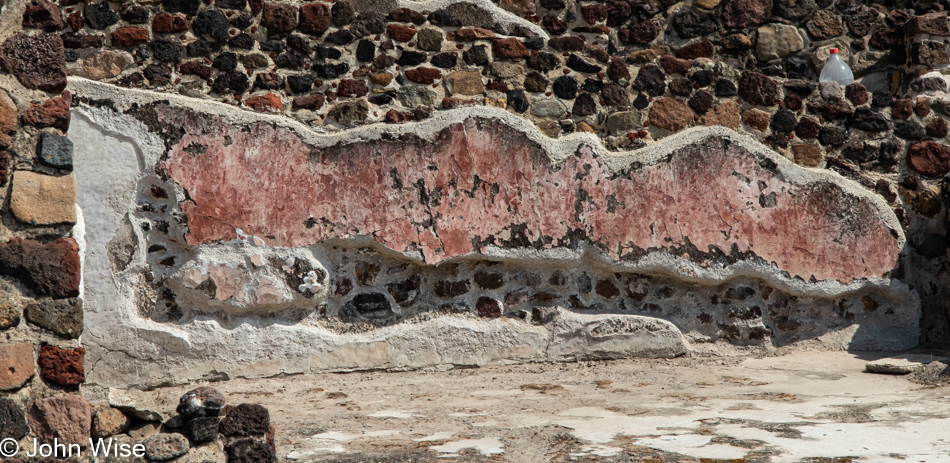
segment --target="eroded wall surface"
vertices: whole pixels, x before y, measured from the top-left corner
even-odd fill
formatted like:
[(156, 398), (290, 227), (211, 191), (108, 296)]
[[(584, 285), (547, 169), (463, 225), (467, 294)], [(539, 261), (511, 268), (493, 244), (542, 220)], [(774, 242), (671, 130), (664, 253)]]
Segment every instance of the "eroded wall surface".
[[(642, 356), (715, 355), (803, 348), (892, 350), (949, 343), (946, 178), (949, 172), (947, 79), (949, 19), (938, 2), (811, 0), (409, 1), (264, 2), (259, 0), (87, 2), (14, 0), (0, 6), (0, 214), (0, 362), (0, 389), (17, 439), (36, 434), (23, 417), (61, 406), (92, 414), (76, 397), (80, 387), (147, 388), (165, 384), (322, 371)], [(847, 86), (817, 82), (818, 71), (835, 47), (858, 79)], [(61, 392), (67, 403), (41, 402)]]

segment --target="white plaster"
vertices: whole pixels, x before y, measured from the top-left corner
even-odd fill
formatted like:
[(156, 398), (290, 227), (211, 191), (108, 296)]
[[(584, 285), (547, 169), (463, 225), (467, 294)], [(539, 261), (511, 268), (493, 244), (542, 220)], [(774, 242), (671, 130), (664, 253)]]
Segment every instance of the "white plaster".
[(446, 443), (442, 445), (429, 447), (432, 450), (442, 453), (457, 453), (461, 450), (466, 449), (474, 449), (487, 456), (504, 453), (504, 446), (499, 438), (483, 438), (481, 439), (465, 439)]

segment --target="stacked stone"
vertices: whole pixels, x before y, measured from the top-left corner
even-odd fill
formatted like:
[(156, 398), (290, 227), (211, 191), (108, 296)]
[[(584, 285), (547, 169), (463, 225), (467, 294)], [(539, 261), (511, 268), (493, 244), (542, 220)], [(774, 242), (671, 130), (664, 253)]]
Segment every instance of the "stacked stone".
[(84, 350), (77, 341), (83, 330), (83, 304), (79, 297), (80, 271), (79, 245), (72, 236), (72, 227), (77, 221), (75, 183), (72, 173), (72, 144), (65, 136), (70, 120), (71, 94), (66, 91), (65, 51), (61, 39), (54, 32), (63, 26), (57, 5), (29, 5), (24, 15), (24, 26), (35, 30), (26, 32), (8, 31), (0, 47), (4, 84), (0, 94), (0, 181), (10, 205), (5, 214), (3, 238), (0, 248), (0, 331), (4, 338), (0, 347), (0, 440), (11, 438), (27, 444), (30, 435), (44, 442), (61, 441), (88, 444), (92, 412), (88, 403), (78, 394), (80, 385), (85, 381)]

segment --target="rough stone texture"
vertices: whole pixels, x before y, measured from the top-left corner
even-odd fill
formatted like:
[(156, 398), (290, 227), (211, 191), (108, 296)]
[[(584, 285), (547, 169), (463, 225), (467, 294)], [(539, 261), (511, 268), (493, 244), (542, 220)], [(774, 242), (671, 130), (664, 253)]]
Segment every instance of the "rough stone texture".
[(300, 7), (298, 30), (318, 37), (328, 30), (332, 23), (330, 11), (329, 7), (325, 4), (321, 3), (307, 3)]
[(10, 37), (4, 42), (0, 51), (4, 69), (15, 75), (21, 84), (30, 89), (37, 89), (49, 92), (58, 93), (64, 91), (66, 84), (65, 53), (61, 39), (56, 34), (49, 34), (27, 35), (23, 33), (19, 33)]
[(221, 422), (219, 428), (221, 433), (227, 436), (243, 436), (262, 435), (267, 433), (270, 425), (270, 416), (268, 410), (260, 405), (247, 403), (238, 405), (231, 409)]
[(29, 412), (28, 421), (33, 432), (42, 443), (53, 444), (55, 438), (58, 443), (71, 444), (77, 444), (83, 447), (88, 447), (92, 417), (90, 405), (81, 397), (77, 395), (62, 395), (35, 401)]
[(264, 2), (263, 14), (261, 20), (261, 25), (267, 28), (268, 35), (272, 35), (289, 32), (297, 27), (298, 22), (296, 16), (297, 12), (297, 8), (291, 4)]
[(91, 432), (93, 437), (104, 438), (113, 436), (122, 432), (128, 427), (131, 421), (127, 416), (118, 409), (108, 407), (97, 410), (93, 418)]
[(779, 103), (777, 83), (766, 75), (752, 71), (744, 71), (740, 78), (738, 88), (738, 95), (751, 104), (766, 106), (772, 106)]
[(66, 137), (51, 133), (45, 132), (41, 135), (38, 147), (38, 157), (40, 162), (49, 166), (59, 168), (72, 169), (72, 163), (73, 143)]
[(0, 440), (10, 438), (18, 440), (24, 437), (30, 431), (26, 421), (24, 411), (10, 398), (0, 398)]
[(0, 331), (15, 327), (20, 323), (20, 312), (17, 306), (6, 303), (0, 303)]
[(19, 128), (16, 105), (5, 91), (0, 91), (0, 148), (5, 148), (10, 146), (13, 141), (13, 136)]
[(80, 67), (70, 66), (70, 74), (95, 80), (101, 80), (115, 77), (135, 63), (135, 59), (130, 53), (123, 51), (110, 51), (106, 50), (95, 53), (83, 59)]
[[(378, 230), (375, 223), (388, 223), (387, 234), (377, 230), (375, 237), (381, 244), (401, 252), (419, 246), (428, 263), (477, 251), (472, 242), (473, 237), (508, 236), (505, 224), (465, 220), (501, 207), (508, 210), (510, 204), (529, 204), (534, 201), (569, 206), (574, 200), (553, 200), (572, 191), (540, 190), (537, 185), (558, 183), (569, 186), (572, 182), (558, 177), (572, 171), (567, 165), (589, 161), (574, 158), (557, 172), (550, 171), (534, 143), (515, 142), (522, 139), (504, 126), (483, 121), (472, 120), (449, 127), (437, 136), (443, 146), (452, 146), (485, 163), (474, 164), (455, 175), (465, 179), (477, 174), (484, 182), (505, 184), (513, 197), (499, 202), (484, 196), (431, 206), (445, 220), (434, 224), (435, 230), (411, 225), (424, 222), (411, 217), (429, 214), (424, 206), (405, 202), (416, 196), (401, 193), (371, 198), (363, 194), (338, 196), (331, 203), (351, 206), (347, 211), (322, 209), (320, 199), (296, 212), (282, 211), (279, 217), (255, 212), (269, 209), (248, 202), (248, 198), (270, 198), (287, 197), (279, 185), (295, 188), (320, 183), (308, 177), (285, 177), (281, 182), (271, 182), (259, 176), (240, 173), (262, 171), (253, 159), (244, 158), (240, 164), (232, 163), (226, 177), (247, 179), (238, 184), (219, 176), (225, 172), (210, 167), (219, 163), (218, 156), (241, 160), (242, 147), (247, 143), (289, 147), (267, 158), (272, 163), (278, 159), (292, 165), (307, 164), (312, 157), (311, 150), (289, 133), (258, 125), (249, 133), (231, 133), (231, 149), (218, 141), (187, 136), (173, 149), (168, 166), (170, 175), (192, 193), (193, 202), (182, 205), (190, 218), (188, 241), (195, 244), (233, 238), (233, 226), (262, 237), (270, 234), (279, 245), (299, 246), (317, 242), (332, 236), (345, 236), (364, 227)], [(810, 254), (800, 250), (818, 248), (818, 235), (784, 236), (782, 242), (802, 242), (801, 246), (770, 250), (766, 259), (795, 274), (806, 270), (820, 278), (850, 279), (857, 275), (881, 274), (893, 268), (897, 251), (887, 227), (868, 228), (843, 243), (821, 245), (822, 253)], [(390, 188), (389, 171), (399, 172), (405, 185), (414, 185), (420, 180), (430, 189), (447, 184), (433, 173), (414, 178), (422, 172), (410, 166), (450, 163), (458, 163), (453, 150), (433, 150), (432, 145), (376, 142), (372, 150), (350, 147), (351, 171), (354, 178), (378, 178), (380, 182), (366, 191), (383, 191)], [(547, 215), (561, 226), (512, 210), (504, 213), (512, 223), (525, 223), (531, 236), (563, 237), (570, 229), (580, 228), (610, 255), (620, 257), (613, 249), (667, 247), (669, 242), (648, 232), (643, 233), (625, 216), (623, 232), (608, 231), (607, 221), (593, 228), (590, 221), (564, 218), (575, 217), (572, 206), (560, 213), (550, 209)], [(500, 153), (506, 153), (505, 172), (521, 172), (518, 178), (533, 179), (531, 190), (542, 196), (530, 200), (513, 179), (504, 180), (487, 168)], [(681, 230), (672, 237), (674, 243), (686, 236), (701, 250), (712, 244), (726, 250), (732, 248), (733, 239), (724, 240), (721, 234), (702, 235)], [(637, 174), (645, 181), (665, 168), (674, 169), (691, 162), (688, 149), (683, 156), (674, 157), (670, 166), (660, 165)], [(777, 224), (785, 217), (781, 211), (799, 210), (805, 203), (794, 202), (782, 207), (768, 209), (769, 220), (754, 222)], [(392, 162), (373, 168), (388, 172), (384, 175), (362, 171), (368, 164), (357, 160), (371, 153)], [(745, 169), (746, 156), (736, 153), (735, 157), (716, 163), (716, 169)], [(629, 196), (626, 207), (635, 210), (651, 210), (649, 198), (641, 194)], [(202, 155), (194, 156), (183, 151), (184, 147), (198, 141), (214, 148)], [(678, 191), (679, 186), (663, 185), (673, 189), (663, 197), (706, 197), (708, 193)], [(815, 220), (815, 229), (833, 229), (838, 220), (820, 214)], [(663, 223), (673, 211), (667, 209), (649, 214), (651, 224)], [(764, 235), (750, 235), (739, 240), (757, 250), (770, 249), (767, 245), (754, 244), (754, 239), (764, 239)], [(309, 216), (326, 218), (322, 225), (309, 228), (300, 226)], [(693, 175), (711, 176), (696, 185), (716, 184), (712, 179), (718, 171), (698, 170)], [(856, 263), (854, 249), (881, 249), (871, 253), (860, 253), (866, 262)], [(821, 192), (839, 197), (845, 193), (833, 188)], [(315, 198), (325, 197), (326, 190), (318, 189), (310, 194)], [(621, 191), (630, 187), (621, 181), (610, 186)], [(333, 225), (345, 215), (347, 226)], [(373, 210), (384, 215), (377, 217), (361, 211)], [(794, 201), (808, 201), (807, 194)], [(383, 155), (391, 150), (400, 156)], [(243, 205), (221, 208), (221, 204)], [(712, 140), (711, 149), (720, 150)], [(393, 202), (391, 206), (381, 207), (385, 202)], [(614, 220), (608, 214), (603, 220)], [(291, 172), (282, 168), (275, 172)], [(591, 210), (607, 210), (602, 206)], [(212, 210), (228, 211), (214, 214)]]
[(47, 243), (16, 238), (0, 245), (0, 274), (17, 278), (38, 296), (50, 296), (54, 298), (76, 297), (79, 293), (80, 271), (79, 247), (73, 239), (60, 239)]
[(54, 127), (64, 131), (68, 130), (70, 119), (70, 114), (69, 109), (73, 98), (69, 92), (64, 92), (59, 96), (38, 104), (33, 103), (23, 114), (23, 119), (25, 123), (39, 128)]
[(517, 59), (526, 57), (529, 54), (527, 49), (521, 41), (515, 38), (495, 40), (492, 44), (492, 51), (494, 56), (498, 59)]
[(181, 397), (180, 402), (176, 410), (178, 413), (187, 418), (202, 417), (215, 417), (219, 415), (224, 407), (225, 401), (225, 396), (215, 389), (208, 387), (201, 387), (187, 392)]
[(77, 298), (38, 302), (28, 305), (24, 311), (24, 315), (28, 322), (51, 331), (62, 337), (70, 339), (78, 338), (83, 328), (83, 321), (82, 300)]
[(147, 29), (132, 27), (126, 27), (117, 29), (111, 33), (111, 42), (113, 46), (124, 48), (132, 48), (147, 43), (149, 39), (149, 35)]
[(910, 167), (916, 171), (922, 174), (933, 177), (943, 175), (950, 172), (950, 148), (947, 147), (934, 141), (930, 140), (914, 144), (909, 147), (907, 155), (907, 162)]
[(255, 440), (244, 439), (229, 444), (226, 448), (229, 463), (275, 463), (277, 459), (270, 447), (266, 443)]
[(776, 25), (763, 26), (758, 29), (758, 33), (759, 37), (756, 49), (756, 55), (760, 60), (765, 61), (784, 57), (803, 48), (804, 46), (803, 40), (796, 27), (788, 25)]
[(447, 91), (452, 95), (477, 95), (484, 92), (485, 88), (480, 75), (477, 71), (457, 71), (445, 77), (444, 82)]
[(723, 22), (727, 27), (736, 28), (744, 28), (761, 24), (771, 8), (772, 1), (768, 0), (729, 0), (723, 8), (722, 13)]
[(197, 417), (188, 421), (185, 427), (188, 437), (193, 443), (202, 443), (214, 441), (218, 437), (220, 417)]
[(35, 373), (33, 353), (33, 347), (31, 343), (11, 343), (7, 344), (0, 344), (0, 390), (8, 390), (17, 389), (23, 386)]
[(41, 350), (38, 362), (40, 369), (41, 377), (45, 380), (64, 386), (75, 386), (85, 382), (84, 363), (85, 349), (81, 347), (76, 349), (65, 349), (55, 346), (43, 346)]
[(687, 105), (673, 98), (666, 97), (655, 100), (650, 111), (650, 119), (651, 125), (664, 129), (673, 131), (680, 130), (688, 126), (692, 120), (692, 113)]
[(44, 224), (75, 223), (77, 219), (75, 207), (76, 198), (75, 181), (71, 175), (56, 177), (40, 174), (28, 171), (18, 171), (13, 174), (10, 208), (18, 220), (32, 224)]
[(147, 458), (152, 461), (168, 461), (179, 457), (187, 453), (190, 448), (188, 439), (179, 433), (161, 434), (156, 434), (144, 440), (145, 452)]

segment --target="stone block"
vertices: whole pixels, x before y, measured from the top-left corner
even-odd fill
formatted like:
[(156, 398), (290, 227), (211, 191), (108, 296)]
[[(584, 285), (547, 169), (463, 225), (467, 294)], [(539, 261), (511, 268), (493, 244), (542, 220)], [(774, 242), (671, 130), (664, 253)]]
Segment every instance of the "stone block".
[(38, 154), (40, 162), (46, 165), (57, 168), (72, 169), (73, 161), (72, 157), (73, 153), (73, 143), (67, 137), (52, 133), (44, 132), (41, 136), (38, 146)]
[(34, 403), (30, 410), (28, 419), (30, 427), (41, 443), (53, 444), (54, 440), (62, 444), (77, 444), (84, 448), (88, 446), (91, 433), (92, 414), (90, 405), (81, 397), (77, 395), (62, 395), (39, 400)]
[(75, 223), (77, 219), (75, 206), (76, 196), (74, 177), (70, 175), (58, 177), (50, 176), (28, 171), (16, 171), (13, 176), (10, 206), (15, 217), (23, 222), (35, 225), (47, 225), (67, 223)]
[(33, 345), (30, 343), (13, 343), (9, 344), (0, 344), (0, 390), (11, 390), (20, 388), (34, 375), (35, 371), (33, 352)]

